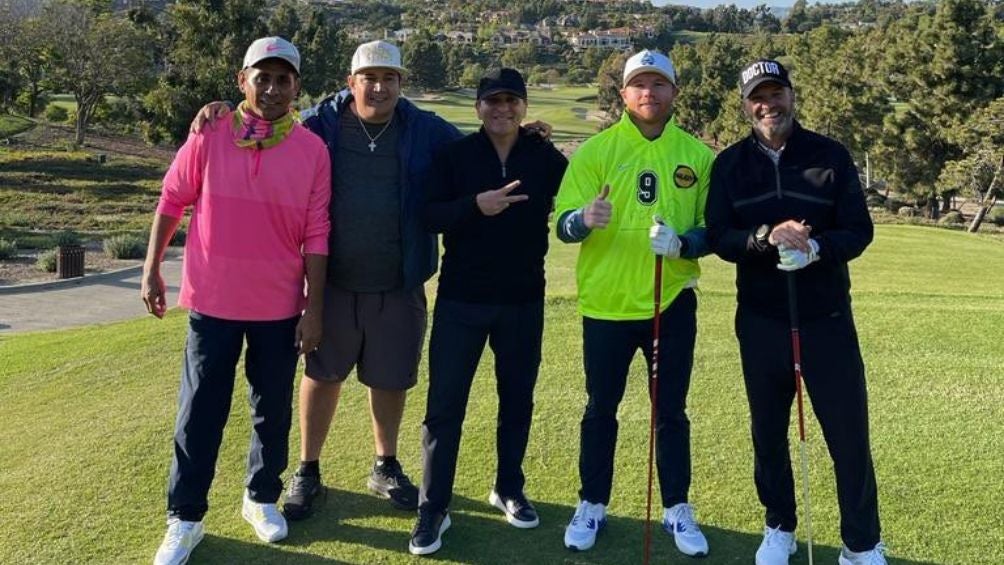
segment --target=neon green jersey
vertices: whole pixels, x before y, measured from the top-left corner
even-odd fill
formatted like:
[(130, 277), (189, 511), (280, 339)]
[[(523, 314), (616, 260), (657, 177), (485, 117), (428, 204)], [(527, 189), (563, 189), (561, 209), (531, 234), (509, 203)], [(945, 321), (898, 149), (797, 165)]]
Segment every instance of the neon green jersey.
[[(588, 206), (600, 193), (604, 185), (609, 185), (612, 216), (607, 228), (593, 230), (581, 244), (577, 265), (578, 300), (580, 314), (592, 318), (610, 320), (635, 320), (651, 318), (653, 313), (654, 254), (651, 250), (648, 235), (655, 214), (680, 234), (704, 225), (704, 214), (714, 153), (706, 145), (682, 130), (671, 120), (660, 137), (654, 140), (646, 139), (625, 112), (618, 123), (587, 140), (573, 155), (562, 181), (555, 203), (556, 218), (560, 218), (567, 212)], [(701, 272), (696, 259), (665, 259), (663, 269), (662, 309), (666, 308), (684, 287), (694, 287)]]

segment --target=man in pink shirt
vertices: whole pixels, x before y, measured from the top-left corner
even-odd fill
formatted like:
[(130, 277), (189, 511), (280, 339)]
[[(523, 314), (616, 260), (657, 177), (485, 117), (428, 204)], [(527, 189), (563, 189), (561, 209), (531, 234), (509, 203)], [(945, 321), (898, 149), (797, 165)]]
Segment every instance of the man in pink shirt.
[(186, 208), (193, 207), (186, 247), (179, 304), (190, 310), (168, 493), (168, 530), (155, 558), (155, 564), (183, 564), (203, 536), (202, 520), (233, 393), (236, 366), (246, 339), (245, 367), (253, 425), (242, 514), (262, 541), (275, 542), (287, 537), (287, 524), (275, 505), (283, 489), (281, 474), (287, 466), (293, 383), (298, 356), (316, 348), (320, 340), (329, 227), (330, 163), (324, 142), (294, 121), (289, 106), (300, 90), (299, 53), (293, 45), (277, 36), (256, 40), (248, 50), (236, 80), (246, 98), (228, 118), (228, 126), (191, 134), (165, 176), (162, 194), (151, 231), (141, 293), (149, 312), (161, 319), (166, 311), (165, 288), (158, 266)]

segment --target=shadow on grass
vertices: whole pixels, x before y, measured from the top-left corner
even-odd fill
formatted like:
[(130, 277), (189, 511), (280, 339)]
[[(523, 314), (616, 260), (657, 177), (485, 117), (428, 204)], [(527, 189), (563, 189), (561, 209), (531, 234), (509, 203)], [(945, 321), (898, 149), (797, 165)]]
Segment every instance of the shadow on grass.
[[(275, 563), (358, 563), (362, 554), (380, 562), (435, 562), (444, 561), (483, 565), (557, 563), (583, 565), (590, 564), (612, 565), (643, 562), (644, 522), (642, 518), (611, 516), (592, 549), (585, 552), (572, 552), (563, 546), (564, 528), (575, 509), (570, 505), (536, 503), (542, 524), (536, 529), (523, 530), (508, 526), (498, 511), (483, 500), (453, 496), (450, 528), (443, 536), (443, 546), (437, 553), (419, 558), (409, 555), (407, 546), (413, 521), (409, 513), (393, 509), (385, 502), (367, 494), (328, 488), (326, 495), (309, 520), (290, 523), (290, 536), (279, 546), (272, 547), (235, 540), (207, 537), (193, 557), (192, 563), (244, 562)], [(711, 555), (698, 561), (680, 554), (669, 535), (665, 534), (654, 516), (651, 555), (653, 563), (699, 563), (706, 565), (725, 563), (750, 564), (761, 540), (760, 533), (739, 532), (706, 526), (702, 528), (709, 541)], [(327, 540), (358, 547), (351, 557), (325, 556), (277, 551), (281, 546), (301, 548)], [(818, 563), (837, 563), (839, 547), (816, 545), (813, 554)], [(405, 518), (407, 526), (399, 530), (372, 527), (365, 524), (382, 518), (398, 520)], [(800, 542), (798, 553), (789, 560), (792, 565), (808, 563), (805, 544)], [(936, 565), (929, 563), (889, 558), (889, 564), (912, 565)], [(368, 550), (393, 553), (375, 557)]]
[[(64, 179), (36, 179), (21, 184), (4, 182), (0, 190), (9, 190), (22, 194), (67, 195), (74, 195), (101, 200), (107, 200), (148, 196), (155, 199), (159, 194), (159, 187), (149, 189), (125, 182), (117, 182), (109, 184), (99, 183), (85, 187), (79, 186), (68, 186), (57, 182)], [(95, 179), (103, 181), (107, 179)]]
[(42, 172), (49, 176), (58, 178), (80, 180), (133, 182), (141, 180), (160, 179), (164, 173), (163, 169), (157, 166), (133, 161), (113, 164), (98, 164), (94, 162), (71, 159), (28, 159), (3, 165), (6, 172)]

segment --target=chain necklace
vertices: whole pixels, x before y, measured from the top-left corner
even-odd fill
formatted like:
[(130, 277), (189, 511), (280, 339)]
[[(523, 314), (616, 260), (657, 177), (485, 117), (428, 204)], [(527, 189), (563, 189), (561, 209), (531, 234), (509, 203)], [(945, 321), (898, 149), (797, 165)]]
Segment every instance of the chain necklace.
[(371, 141), (368, 145), (371, 152), (374, 152), (377, 146), (376, 142), (385, 132), (393, 121), (394, 114), (392, 113), (390, 118), (379, 132), (375, 136), (371, 136), (366, 126), (357, 113), (355, 115), (359, 124), (363, 130), (366, 136)]

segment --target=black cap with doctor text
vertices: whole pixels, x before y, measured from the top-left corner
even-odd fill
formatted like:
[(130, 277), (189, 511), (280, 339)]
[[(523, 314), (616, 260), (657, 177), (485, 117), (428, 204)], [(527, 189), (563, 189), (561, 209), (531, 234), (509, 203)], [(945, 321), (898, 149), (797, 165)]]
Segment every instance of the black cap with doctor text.
[(792, 87), (787, 71), (782, 64), (774, 60), (761, 59), (754, 62), (743, 69), (740, 75), (741, 96), (744, 100), (751, 94), (756, 87), (766, 82), (775, 82), (789, 88)]

